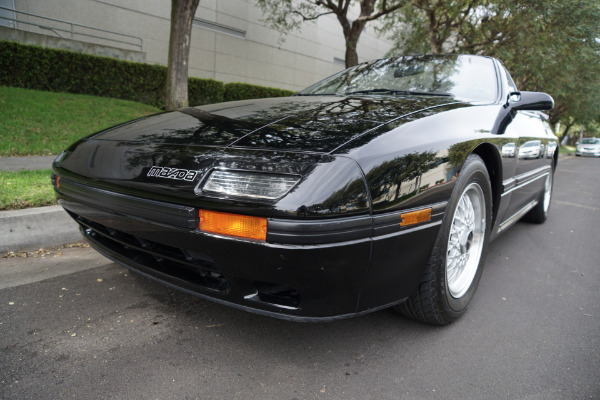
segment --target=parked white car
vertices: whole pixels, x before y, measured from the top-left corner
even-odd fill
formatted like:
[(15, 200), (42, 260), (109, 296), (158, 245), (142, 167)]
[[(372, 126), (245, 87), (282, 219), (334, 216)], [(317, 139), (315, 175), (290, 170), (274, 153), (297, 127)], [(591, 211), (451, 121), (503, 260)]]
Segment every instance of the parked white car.
[(519, 151), (519, 158), (529, 159), (533, 159), (538, 158), (543, 155), (543, 143), (539, 140), (532, 140), (534, 141), (529, 141), (520, 146)]
[(513, 142), (504, 145), (501, 150), (502, 152), (502, 156), (505, 157), (515, 157), (516, 151), (516, 144)]
[(577, 144), (576, 149), (576, 156), (593, 156), (600, 157), (600, 138), (584, 138), (581, 142)]

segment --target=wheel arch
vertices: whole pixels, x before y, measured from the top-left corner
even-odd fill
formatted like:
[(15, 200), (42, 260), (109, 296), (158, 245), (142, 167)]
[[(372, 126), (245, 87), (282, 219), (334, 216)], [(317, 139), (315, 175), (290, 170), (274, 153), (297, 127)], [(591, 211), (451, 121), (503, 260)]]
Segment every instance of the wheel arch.
[(473, 150), (472, 154), (477, 154), (483, 161), (489, 174), (492, 193), (492, 227), (495, 222), (498, 212), (502, 190), (502, 162), (497, 147), (490, 143), (482, 143)]

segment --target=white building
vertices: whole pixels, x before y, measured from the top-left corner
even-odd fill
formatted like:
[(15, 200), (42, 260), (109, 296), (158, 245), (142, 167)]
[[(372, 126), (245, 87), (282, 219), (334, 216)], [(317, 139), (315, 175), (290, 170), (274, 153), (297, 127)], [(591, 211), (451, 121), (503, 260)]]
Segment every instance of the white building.
[[(304, 23), (302, 31), (290, 32), (284, 42), (280, 42), (280, 34), (265, 26), (262, 13), (253, 0), (200, 0), (192, 33), (189, 72), (190, 76), (215, 79), (225, 82), (243, 82), (286, 89), (299, 90), (344, 68), (345, 43), (341, 27), (333, 14), (325, 16), (314, 22)], [(22, 35), (13, 40), (56, 47), (73, 48), (69, 41), (100, 44), (108, 48), (93, 51), (75, 46), (75, 50), (91, 52), (98, 54), (119, 56), (109, 48), (135, 50), (137, 57), (125, 57), (163, 65), (167, 64), (171, 4), (170, 0), (0, 0), (0, 25), (5, 39), (8, 31), (24, 33), (37, 38), (24, 40)], [(361, 61), (383, 57), (392, 46), (388, 41), (378, 38), (372, 22), (362, 34), (358, 46), (358, 54)]]

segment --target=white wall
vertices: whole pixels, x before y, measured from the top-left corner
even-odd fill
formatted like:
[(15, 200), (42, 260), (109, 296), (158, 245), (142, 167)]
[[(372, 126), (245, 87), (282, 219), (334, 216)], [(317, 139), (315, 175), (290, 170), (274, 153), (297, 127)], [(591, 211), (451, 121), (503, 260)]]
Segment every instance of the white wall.
[[(224, 26), (245, 32), (245, 39), (194, 25), (192, 33), (189, 76), (215, 79), (227, 82), (244, 82), (274, 87), (298, 90), (342, 69), (342, 65), (333, 62), (334, 57), (344, 60), (345, 47), (341, 28), (336, 18), (330, 14), (314, 22), (304, 24), (302, 31), (288, 33), (284, 42), (279, 41), (281, 35), (265, 26), (262, 13), (253, 0), (201, 0), (195, 17)], [(68, 21), (142, 37), (146, 62), (167, 65), (171, 1), (164, 0), (15, 0), (16, 9)], [(390, 43), (375, 36), (372, 23), (363, 33), (359, 42), (358, 53), (360, 61), (383, 57), (391, 47)]]

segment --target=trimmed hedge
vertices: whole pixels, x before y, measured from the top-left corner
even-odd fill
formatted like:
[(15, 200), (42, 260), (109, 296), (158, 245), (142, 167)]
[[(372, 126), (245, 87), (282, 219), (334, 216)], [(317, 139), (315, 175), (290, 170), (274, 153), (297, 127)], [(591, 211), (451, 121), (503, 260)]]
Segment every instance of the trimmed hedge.
[(279, 97), (290, 96), (296, 93), (295, 92), (287, 90), (254, 85), (243, 83), (227, 83), (224, 88), (224, 95), (225, 101), (230, 101), (256, 98)]
[[(0, 41), (0, 85), (58, 92), (66, 92), (132, 100), (161, 108), (164, 106), (166, 72), (167, 68), (163, 66), (132, 62), (63, 50), (27, 45), (9, 41)], [(190, 77), (188, 83), (188, 103), (193, 106), (232, 100), (239, 100), (253, 98), (287, 96), (294, 93), (290, 91), (247, 84), (233, 83), (225, 85), (220, 81)]]

